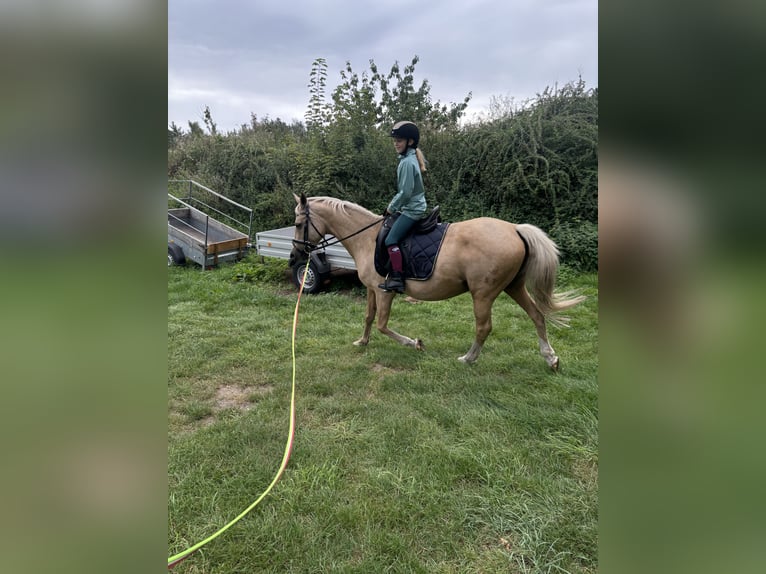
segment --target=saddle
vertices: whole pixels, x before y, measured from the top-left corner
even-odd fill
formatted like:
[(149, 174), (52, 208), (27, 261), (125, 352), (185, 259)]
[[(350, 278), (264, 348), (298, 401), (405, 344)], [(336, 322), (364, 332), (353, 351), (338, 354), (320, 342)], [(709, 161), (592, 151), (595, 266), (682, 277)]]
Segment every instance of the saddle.
[[(409, 234), (400, 241), (399, 245), (403, 260), (404, 279), (425, 280), (429, 279), (433, 272), (443, 239), (450, 224), (441, 221), (440, 212), (440, 207), (436, 206), (428, 215), (417, 222)], [(385, 240), (393, 225), (400, 213), (388, 216), (377, 236), (374, 262), (377, 273), (384, 277), (391, 271), (388, 253), (385, 244)]]

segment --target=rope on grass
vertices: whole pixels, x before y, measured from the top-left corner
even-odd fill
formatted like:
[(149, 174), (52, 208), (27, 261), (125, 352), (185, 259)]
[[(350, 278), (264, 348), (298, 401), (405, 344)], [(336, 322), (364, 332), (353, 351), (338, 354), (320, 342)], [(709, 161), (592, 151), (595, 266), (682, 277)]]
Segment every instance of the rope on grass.
[(279, 469), (271, 482), (264, 492), (241, 513), (210, 536), (183, 551), (168, 558), (168, 570), (172, 569), (206, 544), (217, 538), (244, 517), (267, 496), (283, 474), (291, 454), (294, 441), (295, 427), (295, 405), (296, 371), (295, 343), (300, 302), (309, 267), (308, 263), (304, 269), (304, 273), (299, 290), (293, 318), (291, 347), (292, 355), (292, 383), (290, 407), (290, 418), (288, 438), (285, 448), (283, 458)]

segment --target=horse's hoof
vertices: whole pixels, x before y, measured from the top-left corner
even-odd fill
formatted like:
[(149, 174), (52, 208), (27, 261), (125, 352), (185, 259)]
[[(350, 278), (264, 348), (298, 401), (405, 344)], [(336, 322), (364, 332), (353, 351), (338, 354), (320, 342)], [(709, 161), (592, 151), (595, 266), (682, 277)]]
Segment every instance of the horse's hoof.
[(557, 356), (555, 360), (550, 366), (551, 370), (554, 372), (558, 372), (559, 370), (559, 359)]
[(366, 346), (368, 343), (369, 342), (362, 339), (360, 339), (358, 340), (353, 342), (353, 345), (356, 346)]
[(419, 339), (415, 339), (415, 349), (419, 351), (423, 351), (426, 349), (422, 340), (418, 338)]
[(464, 356), (457, 357), (459, 361), (465, 364), (471, 364), (475, 361), (468, 358), (468, 355), (464, 355)]

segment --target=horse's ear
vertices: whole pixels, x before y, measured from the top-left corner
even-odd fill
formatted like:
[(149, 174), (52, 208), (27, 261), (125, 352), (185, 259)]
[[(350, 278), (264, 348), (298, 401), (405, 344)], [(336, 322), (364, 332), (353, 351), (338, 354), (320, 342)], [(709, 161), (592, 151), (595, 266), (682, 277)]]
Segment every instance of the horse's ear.
[(304, 192), (301, 192), (301, 193), (300, 197), (293, 193), (296, 203), (301, 204), (299, 205), (305, 206), (307, 203), (307, 199)]

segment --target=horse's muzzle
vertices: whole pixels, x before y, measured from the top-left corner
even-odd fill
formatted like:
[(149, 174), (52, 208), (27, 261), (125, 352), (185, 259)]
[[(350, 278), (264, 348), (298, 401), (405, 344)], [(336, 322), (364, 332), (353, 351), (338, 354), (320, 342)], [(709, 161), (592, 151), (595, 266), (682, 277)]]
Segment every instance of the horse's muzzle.
[(290, 253), (289, 260), (289, 266), (293, 267), (296, 264), (305, 262), (308, 258), (308, 252), (298, 248), (294, 246)]

